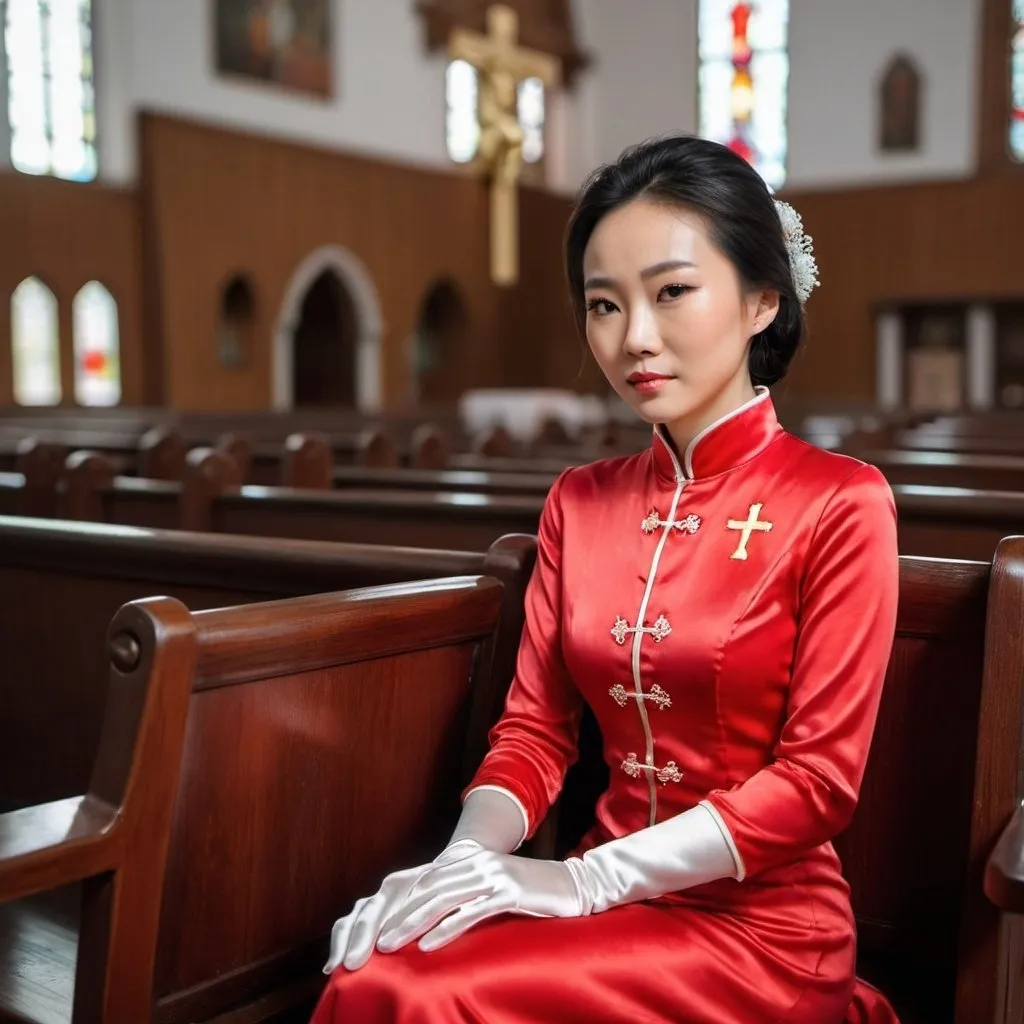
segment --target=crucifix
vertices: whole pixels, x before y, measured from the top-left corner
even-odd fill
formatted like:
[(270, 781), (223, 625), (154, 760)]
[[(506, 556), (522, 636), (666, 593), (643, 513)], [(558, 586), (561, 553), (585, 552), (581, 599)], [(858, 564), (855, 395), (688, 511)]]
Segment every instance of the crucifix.
[(773, 523), (766, 521), (759, 521), (759, 516), (764, 503), (755, 503), (750, 506), (747, 521), (742, 521), (731, 519), (727, 520), (727, 529), (742, 531), (739, 543), (735, 551), (729, 558), (736, 560), (746, 560), (748, 556), (746, 548), (752, 533), (756, 531), (766, 533), (771, 531)]
[(560, 80), (560, 61), (555, 57), (517, 45), (518, 15), (510, 7), (497, 3), (487, 10), (487, 35), (456, 27), (449, 39), (449, 57), (453, 60), (464, 60), (473, 65), (478, 73), (478, 116), (481, 130), (477, 161), (490, 183), (491, 238), (491, 277), (497, 285), (513, 285), (518, 279), (518, 217), (517, 184), (522, 166), (524, 134), (518, 119), (518, 84), (527, 78), (539, 78), (547, 90), (555, 88)]

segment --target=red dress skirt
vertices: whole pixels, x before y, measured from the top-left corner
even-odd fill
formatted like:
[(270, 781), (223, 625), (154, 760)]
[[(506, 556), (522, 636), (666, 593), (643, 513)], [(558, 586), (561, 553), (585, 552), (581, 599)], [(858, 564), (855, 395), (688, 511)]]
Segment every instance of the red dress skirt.
[(377, 953), (357, 972), (340, 967), (333, 974), (314, 1014), (313, 1024), (676, 1024), (897, 1024), (884, 998), (854, 978), (855, 938), (847, 897), (833, 886), (814, 886), (814, 899), (798, 899), (802, 911), (795, 914), (792, 889), (743, 883), (743, 911), (736, 904), (736, 883), (720, 882), (662, 899), (615, 908), (600, 915), (575, 919), (538, 919), (508, 915), (487, 921), (440, 950), (422, 953), (414, 942), (392, 954)]

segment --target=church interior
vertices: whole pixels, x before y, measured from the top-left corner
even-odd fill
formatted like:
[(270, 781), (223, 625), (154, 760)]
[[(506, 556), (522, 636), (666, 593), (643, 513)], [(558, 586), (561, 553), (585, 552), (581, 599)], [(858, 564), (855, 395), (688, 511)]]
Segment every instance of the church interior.
[[(611, 391), (576, 322), (562, 261), (566, 224), (586, 176), (641, 140), (680, 131), (729, 145), (803, 218), (821, 280), (807, 304), (807, 339), (772, 397), (786, 431), (878, 467), (894, 493), (900, 561), (897, 628), (871, 753), (854, 821), (836, 840), (859, 931), (858, 973), (884, 992), (906, 1024), (1024, 1024), (1024, 175), (1024, 4), (1019, 0), (122, 0), (5, 0), (0, 90), (0, 430), (0, 1020), (28, 1024), (248, 1024), (310, 1020), (332, 924), (394, 869), (429, 859), (444, 845), (513, 679), (545, 498), (567, 467), (646, 450), (652, 431)], [(594, 724), (586, 715), (563, 794), (523, 852), (562, 857), (586, 830), (607, 774)]]

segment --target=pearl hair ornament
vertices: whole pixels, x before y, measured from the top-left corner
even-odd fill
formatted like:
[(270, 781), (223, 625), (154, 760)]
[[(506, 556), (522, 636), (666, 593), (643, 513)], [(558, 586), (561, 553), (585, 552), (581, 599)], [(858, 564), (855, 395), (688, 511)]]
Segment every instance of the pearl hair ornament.
[(797, 298), (802, 306), (819, 283), (817, 265), (813, 253), (812, 238), (805, 233), (801, 217), (792, 206), (782, 200), (775, 200), (775, 206), (781, 223)]

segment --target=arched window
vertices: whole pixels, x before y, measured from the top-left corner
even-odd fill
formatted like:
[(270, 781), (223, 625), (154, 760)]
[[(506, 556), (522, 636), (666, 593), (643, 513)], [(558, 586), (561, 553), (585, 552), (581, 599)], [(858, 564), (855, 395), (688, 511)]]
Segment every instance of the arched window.
[(545, 150), (545, 136), (546, 100), (544, 83), (538, 78), (529, 78), (519, 83), (517, 91), (517, 116), (524, 133), (523, 158), (527, 164), (537, 163), (543, 158)]
[(8, 73), (8, 112), (11, 162), (16, 170), (33, 174), (48, 174), (72, 180), (87, 181), (96, 178), (97, 168), (92, 49), (92, 23), (91, 0), (6, 0), (4, 41)]
[(246, 365), (251, 353), (255, 320), (255, 299), (252, 285), (247, 277), (235, 274), (228, 282), (221, 293), (217, 342), (218, 346), (218, 359), (222, 366), (237, 368)]
[(467, 163), (475, 157), (479, 143), (480, 131), (477, 109), (478, 98), (477, 75), (472, 65), (463, 59), (449, 62), (446, 74), (447, 121), (446, 126), (447, 146), (450, 158), (457, 163)]
[(754, 3), (732, 0), (699, 0), (699, 51), (700, 135), (729, 146), (752, 164), (773, 190), (782, 187), (786, 176), (787, 144), (788, 40), (789, 0), (758, 0)]
[[(480, 139), (480, 127), (478, 113), (478, 89), (477, 72), (473, 65), (463, 59), (449, 62), (446, 74), (446, 97), (447, 107), (446, 136), (449, 156), (455, 163), (468, 163), (476, 156)], [(523, 159), (528, 165), (542, 161), (545, 150), (546, 98), (544, 83), (538, 78), (527, 78), (517, 85), (517, 117), (524, 134)]]
[(59, 404), (62, 398), (58, 316), (58, 304), (54, 294), (38, 277), (31, 277), (21, 282), (12, 294), (11, 311), (14, 398), (17, 403), (24, 406), (46, 406)]
[(111, 406), (119, 403), (121, 396), (121, 381), (119, 355), (119, 332), (117, 303), (110, 291), (98, 281), (90, 281), (80, 289), (73, 302), (74, 357), (75, 363), (75, 401), (82, 406)]
[(1013, 29), (1011, 39), (1011, 56), (1010, 65), (1011, 87), (1011, 106), (1009, 130), (1009, 147), (1011, 155), (1018, 161), (1024, 161), (1024, 0), (1012, 0)]

